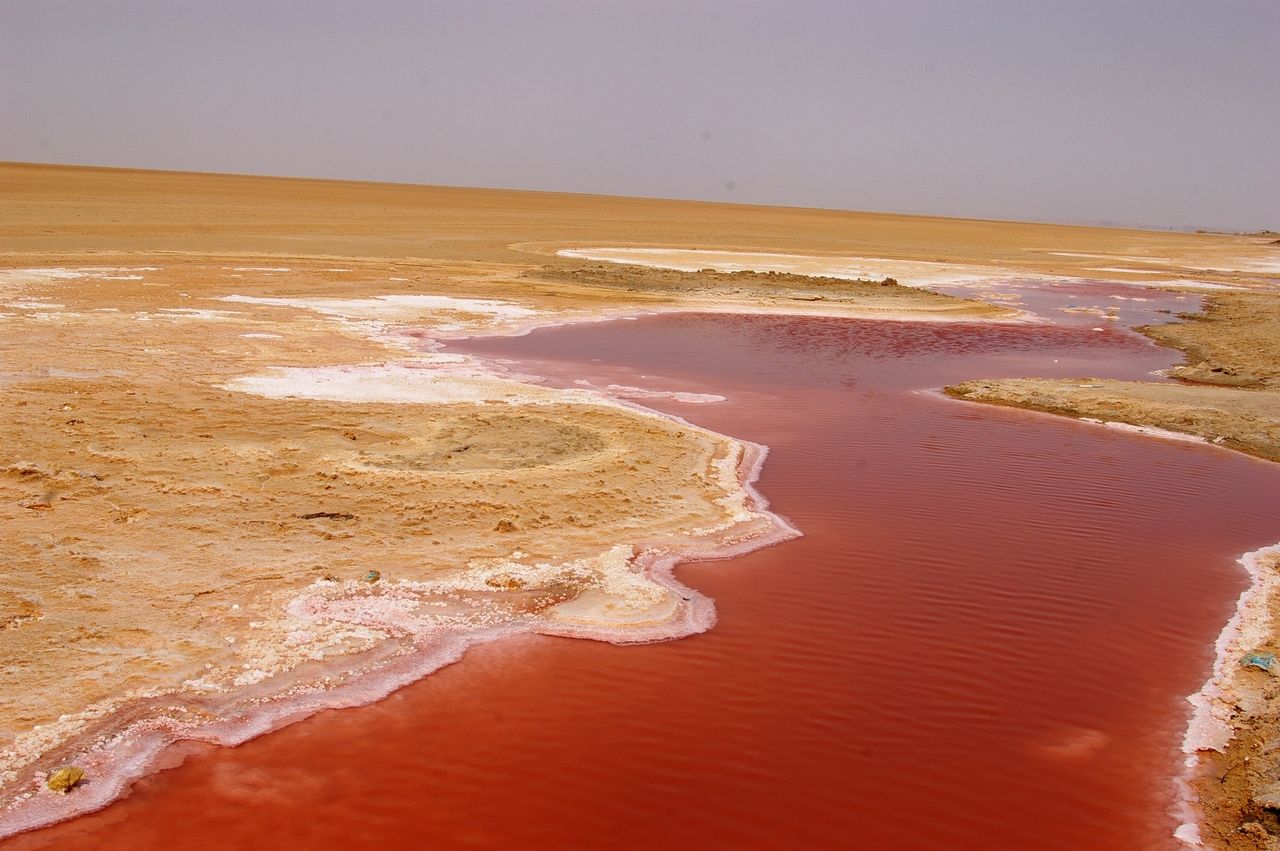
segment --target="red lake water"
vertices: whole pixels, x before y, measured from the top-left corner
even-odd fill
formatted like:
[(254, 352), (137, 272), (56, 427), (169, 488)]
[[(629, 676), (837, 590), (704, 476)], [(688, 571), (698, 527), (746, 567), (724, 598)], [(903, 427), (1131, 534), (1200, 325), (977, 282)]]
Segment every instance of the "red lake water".
[(712, 429), (771, 447), (758, 488), (805, 537), (732, 560), (683, 564), (676, 576), (716, 600), (720, 620), (710, 632), (670, 643), (622, 647), (582, 640), (534, 637), (497, 642), (368, 708), (327, 712), (233, 749), (184, 745), (173, 767), (138, 782), (129, 797), (99, 813), (17, 838), (10, 847), (211, 848), (699, 848), (1124, 849), (1173, 847), (1175, 788), (1190, 695), (1209, 674), (1213, 645), (1247, 580), (1234, 560), (1247, 551), (1280, 541), (1280, 468), (1216, 448), (1137, 436), (1055, 417), (952, 401), (931, 392), (952, 381), (995, 376), (1145, 377), (1178, 357), (1114, 325), (1152, 319), (1143, 311), (1192, 305), (1137, 291), (1152, 300), (1097, 332), (1098, 317), (1063, 314), (1058, 325), (974, 325), (683, 314), (541, 330), (525, 337), (465, 341), (454, 349), (512, 361), (554, 383), (588, 382), (722, 395), (719, 403), (645, 402)]

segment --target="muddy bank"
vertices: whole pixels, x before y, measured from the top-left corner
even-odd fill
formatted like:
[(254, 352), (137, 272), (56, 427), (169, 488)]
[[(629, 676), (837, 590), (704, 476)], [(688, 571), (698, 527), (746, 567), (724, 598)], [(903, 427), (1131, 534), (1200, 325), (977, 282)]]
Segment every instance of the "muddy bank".
[(1280, 847), (1280, 703), (1280, 685), (1275, 667), (1267, 671), (1245, 661), (1273, 659), (1280, 651), (1276, 627), (1280, 613), (1280, 545), (1245, 555), (1240, 561), (1255, 581), (1241, 599), (1237, 615), (1220, 638), (1214, 674), (1201, 692), (1192, 698), (1196, 711), (1183, 749), (1189, 754), (1187, 782), (1199, 831), (1189, 831), (1186, 838), (1217, 848), (1232, 851), (1274, 851)]
[(960, 399), (1023, 408), (1067, 416), (1160, 429), (1194, 437), (1269, 460), (1280, 461), (1280, 393), (1240, 391), (1226, 388), (1145, 382), (1129, 382), (1099, 379), (1055, 380), (1029, 379), (967, 381), (947, 388), (948, 394)]
[(1169, 372), (1178, 382), (1117, 382), (1084, 377), (1070, 381), (1029, 379), (973, 380), (947, 387), (947, 392), (956, 398), (1026, 408), (1080, 418), (1093, 418), (1139, 426), (1152, 426), (1192, 436), (1270, 460), (1280, 460), (1280, 326), (1280, 292), (1242, 292), (1207, 295), (1202, 313), (1184, 315), (1181, 322), (1147, 326), (1137, 329), (1158, 342), (1183, 351), (1186, 360)]
[(1172, 376), (1191, 382), (1236, 387), (1280, 390), (1280, 291), (1215, 294), (1206, 299), (1202, 312), (1184, 317), (1187, 321), (1146, 327), (1139, 330), (1156, 341), (1184, 352), (1187, 363), (1173, 369)]

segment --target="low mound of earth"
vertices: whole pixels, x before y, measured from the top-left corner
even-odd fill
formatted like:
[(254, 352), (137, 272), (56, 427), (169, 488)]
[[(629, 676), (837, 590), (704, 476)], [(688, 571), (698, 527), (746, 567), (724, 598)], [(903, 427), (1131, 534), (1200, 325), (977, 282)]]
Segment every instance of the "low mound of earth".
[(1015, 317), (1016, 311), (974, 299), (966, 299), (902, 285), (891, 278), (879, 280), (856, 280), (785, 273), (748, 271), (722, 272), (706, 269), (694, 272), (634, 265), (602, 263), (582, 266), (549, 265), (522, 273), (521, 280), (639, 295), (656, 295), (679, 299), (683, 302), (704, 300), (723, 303), (739, 301), (784, 306), (788, 304), (823, 305), (854, 308), (859, 312), (873, 314), (877, 312), (927, 314), (969, 319), (1001, 319)]

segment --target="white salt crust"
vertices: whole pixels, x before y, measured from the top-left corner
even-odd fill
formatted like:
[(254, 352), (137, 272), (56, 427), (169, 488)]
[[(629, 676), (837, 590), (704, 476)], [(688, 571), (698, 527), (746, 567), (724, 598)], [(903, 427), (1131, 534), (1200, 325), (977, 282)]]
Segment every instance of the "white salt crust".
[[(722, 272), (748, 271), (771, 272), (849, 279), (881, 279), (890, 276), (903, 285), (917, 287), (956, 286), (985, 286), (1000, 280), (1026, 280), (1067, 283), (1087, 283), (1089, 279), (1019, 272), (993, 267), (849, 256), (831, 256), (693, 249), (591, 247), (559, 250), (557, 255), (570, 258), (687, 271), (710, 269)], [(1137, 287), (1214, 290), (1238, 290), (1243, 288), (1207, 282), (1168, 278), (1159, 280), (1121, 281), (1112, 282)], [(1137, 270), (1113, 267), (1100, 267), (1091, 271), (1169, 275), (1153, 270)], [(1050, 252), (1062, 256), (1085, 257), (1104, 257), (1096, 255)], [(1106, 258), (1147, 262), (1140, 258)]]
[(50, 267), (7, 269), (0, 269), (0, 286), (44, 283), (56, 281), (89, 278), (109, 280), (142, 280), (144, 276), (133, 273), (161, 271), (159, 267), (142, 266), (138, 267), (80, 267), (76, 268)]
[(1082, 417), (1078, 421), (1104, 426), (1109, 429), (1168, 440), (1206, 444), (1213, 445), (1206, 438), (1196, 435), (1145, 425), (1136, 425), (1128, 423), (1113, 421), (1105, 421), (1094, 418)]
[[(1272, 258), (1239, 258), (1230, 266), (1215, 266), (1195, 264), (1176, 263), (1164, 258), (1069, 252), (1045, 252), (1056, 256), (1126, 262), (1153, 265), (1163, 265), (1182, 269), (1227, 272), (1247, 272), (1280, 273), (1280, 256)], [(1139, 273), (1143, 272), (1122, 268), (1106, 270)]]
[(1176, 816), (1182, 821), (1173, 835), (1188, 845), (1199, 846), (1203, 844), (1199, 824), (1201, 816), (1192, 784), (1201, 767), (1200, 754), (1205, 751), (1222, 751), (1235, 735), (1230, 722), (1240, 706), (1248, 706), (1258, 700), (1250, 692), (1247, 679), (1255, 675), (1239, 663), (1243, 656), (1270, 640), (1274, 632), (1271, 605), (1280, 593), (1280, 543), (1244, 554), (1238, 562), (1250, 577), (1250, 584), (1240, 596), (1233, 614), (1215, 641), (1215, 658), (1211, 674), (1199, 691), (1186, 698), (1193, 708), (1182, 746), (1185, 757), (1183, 776), (1178, 780), (1179, 800)]

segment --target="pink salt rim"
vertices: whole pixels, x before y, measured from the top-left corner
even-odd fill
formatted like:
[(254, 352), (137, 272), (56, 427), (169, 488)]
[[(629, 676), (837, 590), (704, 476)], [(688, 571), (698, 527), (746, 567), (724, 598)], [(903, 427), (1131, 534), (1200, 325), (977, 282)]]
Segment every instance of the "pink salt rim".
[(1280, 573), (1263, 565), (1262, 560), (1268, 557), (1280, 557), (1280, 543), (1243, 554), (1237, 561), (1250, 577), (1250, 585), (1239, 595), (1234, 612), (1215, 641), (1215, 658), (1211, 674), (1200, 689), (1185, 699), (1193, 706), (1182, 746), (1185, 755), (1183, 771), (1176, 781), (1178, 792), (1175, 814), (1180, 822), (1174, 833), (1175, 838), (1189, 845), (1200, 846), (1204, 843), (1200, 831), (1203, 815), (1194, 786), (1207, 767), (1200, 754), (1206, 751), (1222, 751), (1234, 737), (1234, 729), (1214, 710), (1225, 709), (1232, 690), (1243, 670), (1236, 660), (1251, 649), (1253, 638), (1266, 632), (1273, 620), (1266, 603), (1280, 594)]
[[(321, 710), (365, 706), (456, 661), (474, 644), (511, 636), (533, 634), (592, 639), (621, 645), (657, 642), (690, 636), (710, 629), (717, 619), (713, 600), (677, 581), (673, 571), (682, 562), (727, 559), (798, 537), (802, 534), (782, 517), (768, 510), (768, 501), (755, 486), (769, 452), (766, 446), (715, 433), (680, 418), (627, 400), (613, 398), (614, 403), (716, 435), (742, 448), (736, 475), (753, 516), (713, 535), (639, 544), (633, 562), (647, 577), (682, 598), (676, 616), (664, 624), (616, 628), (541, 623), (534, 619), (471, 631), (445, 631), (418, 642), (387, 640), (368, 653), (336, 659), (326, 665), (304, 665), (252, 687), (217, 696), (172, 695), (143, 700), (116, 711), (85, 734), (73, 737), (42, 758), (39, 763), (76, 761), (88, 775), (71, 794), (59, 795), (44, 788), (42, 773), (29, 765), (11, 787), (16, 796), (0, 813), (0, 839), (100, 810), (126, 794), (134, 782), (164, 767), (161, 762), (168, 747), (186, 739), (231, 747), (301, 720)], [(127, 722), (127, 716), (167, 707), (215, 716), (213, 720), (193, 722), (151, 717)], [(514, 330), (518, 336), (549, 325), (574, 324), (570, 322), (532, 323)], [(326, 671), (347, 677), (333, 688), (320, 685)], [(617, 318), (618, 314), (585, 320), (600, 321)], [(127, 723), (114, 728), (123, 716)]]

